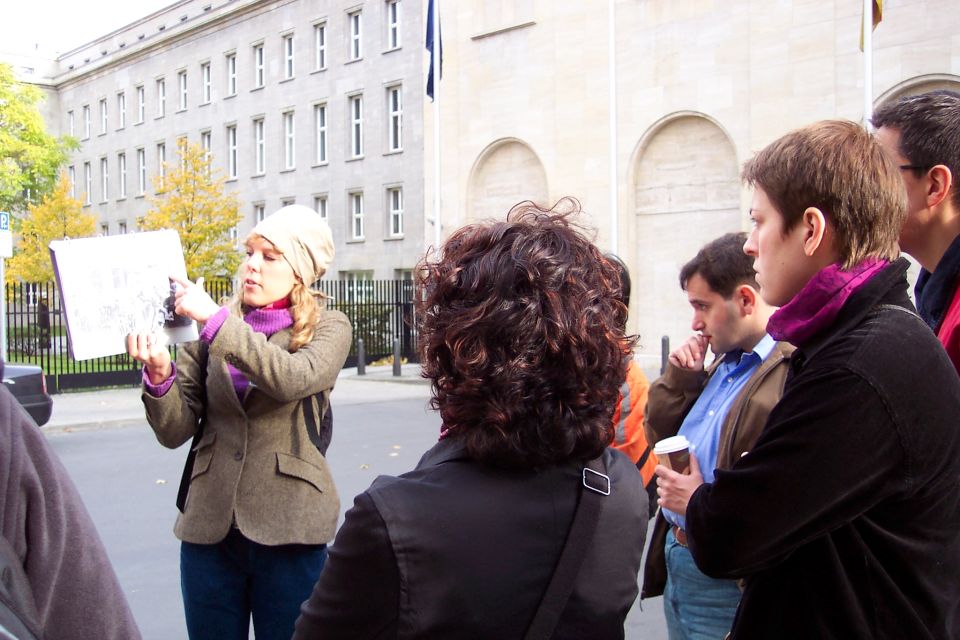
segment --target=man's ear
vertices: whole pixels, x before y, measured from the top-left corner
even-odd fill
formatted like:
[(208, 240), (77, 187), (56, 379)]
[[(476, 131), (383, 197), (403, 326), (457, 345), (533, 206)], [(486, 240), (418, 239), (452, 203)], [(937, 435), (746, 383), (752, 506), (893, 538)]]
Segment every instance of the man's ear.
[(926, 206), (931, 209), (940, 205), (943, 201), (949, 197), (952, 185), (952, 173), (949, 168), (942, 164), (938, 164), (931, 168), (927, 174), (928, 184), (926, 198)]
[(734, 299), (740, 312), (741, 317), (745, 317), (750, 315), (755, 312), (759, 293), (751, 286), (747, 284), (740, 284), (734, 292)]
[(808, 207), (803, 213), (801, 218), (798, 223), (802, 228), (803, 250), (806, 256), (813, 257), (824, 244), (828, 234), (828, 230), (825, 216), (821, 210), (815, 207)]

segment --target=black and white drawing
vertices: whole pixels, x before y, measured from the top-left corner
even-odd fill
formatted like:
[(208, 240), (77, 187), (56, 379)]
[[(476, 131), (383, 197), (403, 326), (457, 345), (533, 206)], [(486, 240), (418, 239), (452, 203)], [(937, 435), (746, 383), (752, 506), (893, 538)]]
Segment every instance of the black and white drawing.
[(55, 241), (50, 243), (50, 251), (65, 311), (72, 357), (79, 360), (124, 353), (126, 336), (131, 333), (156, 332), (164, 335), (169, 344), (197, 340), (198, 332), (195, 322), (174, 313), (173, 302), (176, 286), (171, 277), (187, 278), (179, 235), (173, 229), (113, 236)]

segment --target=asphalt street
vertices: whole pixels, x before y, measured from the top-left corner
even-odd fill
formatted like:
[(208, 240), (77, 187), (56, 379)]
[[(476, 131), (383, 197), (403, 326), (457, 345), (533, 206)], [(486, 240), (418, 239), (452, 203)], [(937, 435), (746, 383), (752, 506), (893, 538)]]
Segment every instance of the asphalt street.
[[(175, 498), (187, 447), (169, 451), (158, 444), (143, 417), (137, 389), (128, 389), (56, 396), (53, 420), (44, 430), (77, 485), (100, 532), (145, 639), (150, 640), (178, 640), (186, 638), (179, 587), (179, 543), (171, 532), (176, 513)], [(333, 393), (334, 435), (327, 457), (341, 496), (341, 516), (352, 504), (352, 497), (366, 489), (377, 475), (402, 473), (413, 468), (424, 451), (435, 443), (441, 421), (427, 405), (430, 388), (405, 369), (402, 384), (384, 372), (363, 378), (345, 373)], [(642, 611), (636, 603), (626, 620), (627, 639), (661, 640), (666, 638), (661, 598), (644, 601)]]

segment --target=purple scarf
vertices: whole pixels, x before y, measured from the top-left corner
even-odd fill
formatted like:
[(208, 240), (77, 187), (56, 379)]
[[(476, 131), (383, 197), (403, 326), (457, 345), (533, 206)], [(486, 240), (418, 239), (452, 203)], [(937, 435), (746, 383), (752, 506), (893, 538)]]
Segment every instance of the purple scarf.
[(791, 300), (772, 315), (768, 322), (767, 331), (775, 340), (788, 342), (800, 347), (811, 338), (832, 323), (850, 296), (864, 285), (889, 263), (886, 259), (870, 258), (861, 262), (848, 271), (844, 271), (839, 264), (833, 264), (820, 270)]

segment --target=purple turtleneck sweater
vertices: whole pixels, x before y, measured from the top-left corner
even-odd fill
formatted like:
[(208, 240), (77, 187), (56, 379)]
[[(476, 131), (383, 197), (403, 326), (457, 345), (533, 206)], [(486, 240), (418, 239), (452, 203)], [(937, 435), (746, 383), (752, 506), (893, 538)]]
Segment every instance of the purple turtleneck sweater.
[[(244, 317), (244, 321), (255, 331), (263, 334), (268, 338), (278, 331), (292, 326), (293, 320), (288, 307), (277, 308), (270, 306), (249, 311)], [(210, 345), (229, 315), (229, 309), (221, 307), (219, 311), (208, 319), (200, 335), (200, 339)], [(169, 378), (160, 384), (155, 385), (151, 383), (145, 369), (143, 373), (143, 379), (145, 388), (149, 394), (155, 397), (161, 397), (168, 391), (176, 377), (176, 365), (172, 362), (172, 372)], [(249, 385), (249, 381), (244, 374), (228, 363), (228, 368), (232, 382), (238, 397), (242, 401)]]

